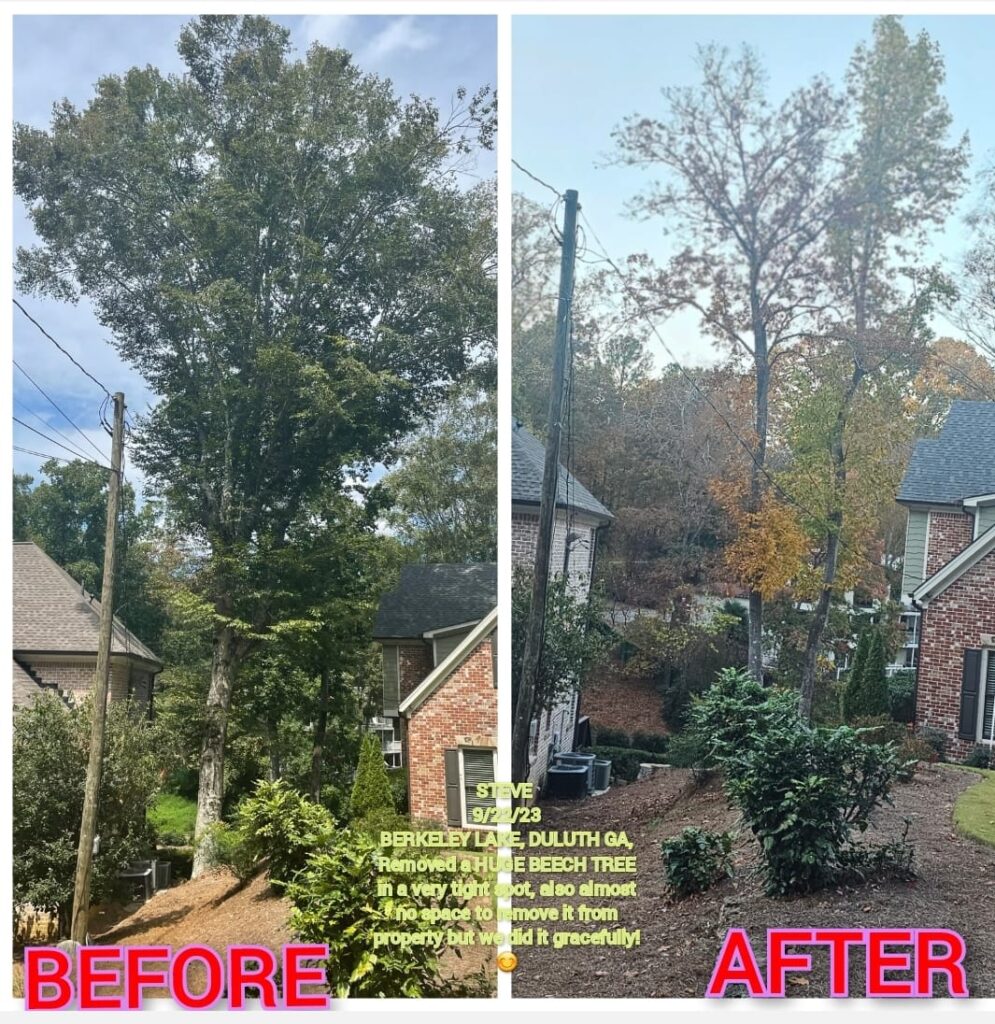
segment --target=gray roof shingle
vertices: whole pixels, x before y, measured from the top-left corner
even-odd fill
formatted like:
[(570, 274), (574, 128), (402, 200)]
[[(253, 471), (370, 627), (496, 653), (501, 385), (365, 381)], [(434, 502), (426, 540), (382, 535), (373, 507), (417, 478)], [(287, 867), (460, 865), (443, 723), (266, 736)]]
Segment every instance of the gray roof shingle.
[(376, 639), (420, 637), (430, 631), (482, 620), (497, 604), (497, 567), (495, 563), (464, 564), (409, 564), (402, 568), (398, 586), (382, 596), (378, 609), (373, 634)]
[(939, 436), (917, 441), (897, 496), (898, 502), (959, 505), (967, 498), (995, 492), (995, 402), (965, 401), (954, 401)]
[[(13, 647), (14, 652), (75, 653), (96, 654), (99, 644), (100, 602), (87, 593), (83, 587), (33, 542), (14, 542), (12, 567)], [(157, 656), (115, 618), (111, 652), (117, 654), (127, 654), (162, 666)]]
[[(545, 446), (519, 422), (515, 421), (513, 432), (512, 463), (512, 498), (514, 502), (539, 505), (545, 461)], [(556, 500), (558, 507), (586, 512), (607, 521), (614, 518), (607, 508), (590, 493), (577, 479), (560, 464)]]

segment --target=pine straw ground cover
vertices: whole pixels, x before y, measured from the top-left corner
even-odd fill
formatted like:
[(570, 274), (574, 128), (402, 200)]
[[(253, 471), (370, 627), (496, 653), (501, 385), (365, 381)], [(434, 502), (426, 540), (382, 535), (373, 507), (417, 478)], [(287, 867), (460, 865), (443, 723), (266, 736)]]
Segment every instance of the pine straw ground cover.
[[(978, 775), (943, 765), (922, 766), (913, 781), (895, 787), (895, 806), (878, 812), (866, 839), (876, 842), (899, 837), (908, 817), (918, 877), (914, 882), (884, 882), (787, 899), (766, 896), (757, 873), (757, 847), (715, 781), (699, 788), (690, 787), (687, 773), (674, 769), (577, 804), (545, 805), (542, 830), (626, 830), (638, 856), (637, 896), (631, 899), (584, 902), (617, 906), (621, 917), (613, 927), (641, 928), (641, 945), (628, 951), (613, 947), (517, 947), (519, 965), (514, 976), (514, 994), (519, 997), (701, 997), (712, 973), (721, 940), (730, 927), (747, 929), (761, 968), (765, 971), (764, 936), (770, 927), (948, 927), (961, 933), (966, 940), (968, 986), (972, 997), (995, 997), (995, 849), (959, 834), (952, 815), (958, 796), (980, 781)], [(740, 829), (734, 851), (735, 874), (707, 892), (678, 902), (671, 899), (662, 868), (659, 843), (689, 825), (715, 830)], [(828, 989), (828, 956), (812, 949), (813, 973), (787, 976), (791, 996), (825, 997)], [(862, 957), (851, 957), (850, 992), (864, 992)], [(536, 904), (559, 904), (562, 900), (536, 898)], [(579, 882), (584, 876), (561, 875), (560, 880)], [(552, 876), (533, 877), (533, 886)], [(584, 850), (543, 852), (590, 853)], [(941, 982), (936, 995), (946, 994)]]
[[(259, 874), (243, 885), (225, 868), (159, 892), (124, 917), (117, 906), (105, 916), (97, 915), (92, 924), (94, 944), (127, 946), (140, 945), (167, 945), (176, 950), (191, 944), (208, 945), (224, 956), (229, 945), (236, 944), (262, 945), (274, 950), (279, 959), (282, 946), (295, 941), (289, 926), (291, 903), (273, 891), (264, 875)], [(484, 969), (491, 980), (496, 976), (494, 947), (476, 945), (461, 950), (449, 949), (443, 954), (440, 972), (443, 978), (461, 979)], [(193, 991), (200, 992), (207, 986), (203, 966), (195, 962), (190, 968), (189, 983)], [(13, 964), (13, 996), (23, 998), (23, 963), (19, 958)], [(146, 989), (146, 998), (165, 998), (166, 990)]]

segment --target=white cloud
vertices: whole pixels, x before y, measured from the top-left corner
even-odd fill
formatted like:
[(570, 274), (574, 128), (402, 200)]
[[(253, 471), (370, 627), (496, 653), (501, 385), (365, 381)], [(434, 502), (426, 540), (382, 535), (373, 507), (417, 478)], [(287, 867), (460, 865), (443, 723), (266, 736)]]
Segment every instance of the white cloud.
[(364, 61), (376, 61), (396, 53), (408, 51), (419, 52), (430, 48), (436, 41), (436, 37), (425, 30), (414, 16), (403, 16), (393, 20), (370, 40), (363, 49), (362, 57)]
[(316, 42), (331, 47), (344, 46), (355, 30), (356, 16), (350, 15), (310, 15), (303, 18), (301, 24), (301, 31), (307, 48)]

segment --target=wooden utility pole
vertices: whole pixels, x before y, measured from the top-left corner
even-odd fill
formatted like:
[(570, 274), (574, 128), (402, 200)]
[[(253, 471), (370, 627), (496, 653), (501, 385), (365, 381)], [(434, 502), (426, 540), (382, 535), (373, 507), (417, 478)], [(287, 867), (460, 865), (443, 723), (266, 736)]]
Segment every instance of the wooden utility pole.
[(529, 733), (534, 714), (537, 684), (543, 645), (547, 590), (555, 515), (564, 393), (568, 369), (567, 354), (571, 323), (577, 231), (578, 194), (576, 190), (567, 190), (564, 196), (565, 205), (558, 306), (555, 333), (551, 390), (547, 423), (547, 436), (532, 591), (512, 733), (512, 781), (525, 781), (527, 776)]
[(114, 412), (110, 477), (109, 482), (99, 630), (99, 645), (93, 692), (91, 736), (77, 859), (70, 939), (84, 945), (87, 939), (92, 868), (101, 780), (114, 615), (113, 597), (116, 556), (116, 531), (121, 479), (125, 403), (123, 392), (113, 395)]

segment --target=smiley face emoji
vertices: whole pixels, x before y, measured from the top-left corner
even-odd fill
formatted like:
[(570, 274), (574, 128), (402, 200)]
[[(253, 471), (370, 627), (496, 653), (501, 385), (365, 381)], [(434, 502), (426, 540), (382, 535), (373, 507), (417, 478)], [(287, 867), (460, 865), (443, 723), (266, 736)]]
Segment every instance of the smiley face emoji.
[(511, 972), (516, 969), (518, 962), (517, 954), (510, 950), (504, 950), (497, 955), (497, 965), (500, 970), (504, 972)]

